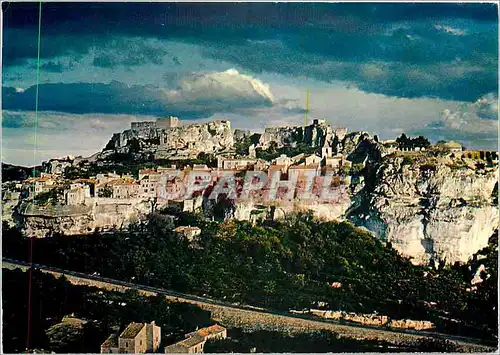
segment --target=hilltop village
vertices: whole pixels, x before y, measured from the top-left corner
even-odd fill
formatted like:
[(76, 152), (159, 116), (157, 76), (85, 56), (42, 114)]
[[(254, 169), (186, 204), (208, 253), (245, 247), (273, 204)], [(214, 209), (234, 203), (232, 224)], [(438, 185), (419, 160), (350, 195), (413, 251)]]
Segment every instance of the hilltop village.
[[(404, 134), (395, 140), (382, 141), (364, 132), (350, 132), (344, 127), (332, 127), (324, 120), (316, 119), (308, 126), (269, 127), (261, 134), (231, 129), (230, 121), (216, 121), (200, 124), (184, 124), (176, 116), (149, 122), (133, 122), (128, 130), (115, 134), (104, 149), (90, 157), (65, 157), (44, 162), (38, 176), (4, 184), (3, 203), (4, 221), (20, 227), (27, 236), (42, 237), (58, 234), (71, 235), (126, 228), (130, 224), (144, 219), (157, 209), (167, 208), (172, 211), (203, 212), (216, 218), (246, 220), (255, 222), (266, 219), (279, 219), (292, 212), (312, 211), (316, 217), (331, 220), (350, 219), (386, 239), (402, 231), (417, 241), (402, 241), (401, 249), (412, 255), (420, 255), (424, 261), (429, 251), (412, 245), (430, 237), (415, 220), (398, 227), (390, 224), (403, 204), (408, 208), (413, 201), (408, 187), (380, 193), (380, 173), (399, 167), (392, 173), (402, 175), (404, 182), (441, 176), (447, 168), (465, 187), (449, 196), (459, 208), (469, 196), (475, 203), (473, 212), (479, 211), (486, 222), (480, 227), (472, 226), (476, 232), (475, 237), (462, 231), (462, 240), (477, 240), (478, 232), (484, 245), (498, 211), (490, 204), (481, 205), (481, 200), (491, 199), (496, 180), (497, 152), (467, 151), (458, 142), (442, 142), (432, 145), (424, 137), (410, 138)], [(212, 201), (207, 198), (222, 176), (232, 172), (241, 186), (246, 171), (259, 172), (269, 178), (260, 191), (243, 200), (219, 197)], [(300, 199), (298, 195), (306, 182), (312, 183), (313, 199)], [(335, 198), (321, 199), (319, 189), (325, 185), (335, 193)], [(457, 254), (446, 249), (439, 252), (463, 260), (469, 251)], [(440, 180), (444, 194), (458, 185)], [(194, 181), (201, 186), (186, 196), (186, 187)], [(273, 184), (277, 185), (276, 198), (266, 199)], [(298, 189), (290, 193), (286, 181), (295, 181)], [(399, 208), (387, 210), (397, 196)], [(388, 225), (382, 231), (377, 219)], [(419, 178), (413, 172), (408, 176), (408, 169), (418, 172)], [(373, 208), (379, 209), (374, 216)], [(440, 233), (441, 226), (434, 232)]]
[[(351, 132), (318, 119), (305, 126), (269, 127), (262, 134), (232, 129), (229, 121), (185, 124), (175, 117), (149, 122), (134, 122), (128, 130), (114, 134), (103, 150), (89, 157), (67, 157), (52, 159), (35, 168), (35, 177), (9, 179), (3, 183), (3, 220), (5, 253), (4, 268), (14, 268), (5, 273), (11, 290), (10, 304), (24, 310), (24, 302), (17, 296), (28, 283), (30, 262), (51, 268), (35, 275), (36, 291), (52, 288), (43, 309), (36, 309), (38, 346), (100, 353), (195, 353), (225, 351), (265, 352), (265, 343), (306, 342), (303, 350), (313, 349), (326, 335), (318, 330), (351, 329), (342, 337), (335, 333), (319, 350), (341, 349), (346, 351), (401, 346), (408, 350), (421, 348), (399, 338), (404, 334), (411, 338), (415, 333), (391, 333), (394, 329), (489, 338), (496, 333), (496, 318), (491, 310), (496, 304), (496, 272), (498, 213), (498, 152), (466, 150), (459, 142), (430, 142), (424, 137), (402, 136), (384, 141), (365, 132)], [(59, 344), (62, 332), (86, 340), (69, 345)], [(35, 259), (28, 259), (28, 243), (34, 244)], [(8, 329), (15, 333), (20, 328), (12, 317)], [(489, 316), (477, 319), (477, 308)], [(305, 325), (308, 320), (320, 321), (314, 326)]]

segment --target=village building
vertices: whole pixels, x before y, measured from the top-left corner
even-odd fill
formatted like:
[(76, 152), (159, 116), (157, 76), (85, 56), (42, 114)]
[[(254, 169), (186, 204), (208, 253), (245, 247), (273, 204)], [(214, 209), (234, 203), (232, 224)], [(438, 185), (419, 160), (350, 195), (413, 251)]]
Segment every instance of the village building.
[(344, 158), (343, 154), (337, 154), (334, 156), (325, 158), (325, 163), (324, 165), (329, 167), (336, 168), (342, 166), (342, 161), (343, 163)]
[(141, 180), (145, 177), (147, 176), (151, 178), (155, 178), (157, 177), (159, 178), (161, 174), (160, 173), (153, 169), (140, 169), (138, 173), (138, 179)]
[(156, 352), (160, 346), (161, 338), (161, 328), (157, 326), (154, 321), (150, 323), (137, 323), (133, 322), (128, 325), (122, 333), (118, 336), (115, 334), (110, 335), (101, 346), (101, 353), (149, 353)]
[(281, 154), (280, 156), (276, 158), (272, 161), (273, 165), (281, 166), (285, 166), (287, 167), (293, 164), (293, 159), (284, 154)]
[(462, 145), (460, 143), (453, 141), (449, 141), (447, 142), (438, 142), (435, 146), (436, 148), (447, 151), (452, 152), (461, 152), (463, 149)]
[(223, 339), (227, 338), (227, 329), (219, 325), (212, 325), (212, 326), (200, 329), (194, 332), (189, 333), (185, 335), (186, 339), (166, 347), (165, 348), (165, 353), (203, 353), (204, 346), (206, 342), (210, 339)]
[(310, 174), (313, 176), (320, 176), (321, 174), (321, 169), (320, 164), (313, 164), (309, 165), (300, 165), (290, 166), (288, 169), (288, 179), (291, 181), (305, 181), (309, 175)]
[(194, 212), (200, 210), (202, 207), (203, 198), (201, 195), (197, 195), (192, 198), (188, 199), (178, 199), (168, 200), (166, 204), (168, 207), (176, 211), (183, 212)]
[(158, 184), (157, 197), (160, 199), (176, 199), (180, 198), (184, 195), (185, 191), (185, 186), (183, 181), (181, 177), (173, 177), (169, 178), (165, 177), (166, 178), (162, 178)]
[(248, 156), (251, 158), (256, 158), (256, 148), (255, 144), (251, 144), (248, 149)]
[(95, 180), (96, 180), (98, 184), (105, 184), (110, 181), (114, 180), (119, 179), (122, 177), (114, 172), (112, 173), (108, 173), (104, 174), (100, 173), (95, 176)]
[(194, 169), (187, 166), (183, 171), (184, 177), (183, 175), (183, 180), (185, 184), (203, 185), (205, 186), (209, 184), (212, 180), (211, 170), (208, 167), (203, 169)]
[(300, 153), (296, 155), (292, 157), (291, 156), (292, 163), (295, 164), (304, 159), (305, 155), (304, 153)]
[(155, 172), (154, 174), (150, 175), (142, 175), (142, 178), (140, 180), (139, 185), (140, 183), (139, 192), (139, 197), (144, 198), (153, 198), (157, 196), (157, 191), (159, 183), (161, 179), (161, 175)]
[(66, 205), (78, 205), (85, 204), (85, 200), (91, 197), (90, 191), (90, 187), (88, 185), (80, 184), (71, 184), (70, 189), (65, 192), (65, 201)]
[(322, 160), (323, 159), (315, 154), (313, 154), (306, 157), (305, 158), (305, 165), (308, 166), (316, 164), (320, 164)]
[(245, 169), (254, 164), (257, 162), (257, 159), (234, 158), (226, 158), (218, 157), (218, 169), (233, 170)]
[(288, 166), (286, 165), (270, 165), (268, 169), (268, 178), (270, 179), (274, 176), (279, 172), (280, 176), (282, 176), (285, 174), (287, 174), (288, 168)]
[(158, 167), (156, 171), (161, 175), (171, 174), (176, 172), (178, 171), (176, 165), (174, 164), (172, 164), (171, 167)]
[(267, 169), (269, 164), (265, 160), (261, 159), (258, 159), (253, 166), (253, 169), (258, 171), (262, 171)]
[(139, 186), (135, 180), (125, 180), (119, 179), (121, 180), (114, 180), (109, 184), (112, 189), (112, 197), (116, 199), (125, 199), (137, 197), (139, 189)]
[(25, 180), (24, 184), (28, 190), (29, 192), (30, 197), (36, 196), (44, 192), (50, 191), (51, 189), (55, 187), (56, 181), (51, 177), (39, 177), (35, 178), (29, 178)]

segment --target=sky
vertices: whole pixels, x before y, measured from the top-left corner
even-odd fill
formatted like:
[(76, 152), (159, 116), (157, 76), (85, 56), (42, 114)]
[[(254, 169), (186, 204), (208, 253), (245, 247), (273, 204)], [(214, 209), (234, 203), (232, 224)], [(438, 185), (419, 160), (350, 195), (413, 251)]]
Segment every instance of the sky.
[(37, 72), (38, 3), (3, 3), (2, 7), (3, 23), (2, 74), (2, 162), (27, 165), (70, 154), (88, 156), (102, 149), (114, 133), (127, 129), (132, 121), (150, 120), (171, 115), (179, 117), (185, 124), (220, 119), (230, 119), (232, 127), (261, 132), (268, 126), (303, 125), (306, 90), (310, 91), (309, 118), (325, 118), (330, 125), (347, 127), (351, 131), (363, 130), (390, 140), (404, 132), (412, 136), (422, 134), (433, 140), (457, 140), (470, 149), (498, 149), (498, 10), (496, 4), (436, 3), (199, 3), (43, 3), (41, 25), (38, 124), (35, 113)]

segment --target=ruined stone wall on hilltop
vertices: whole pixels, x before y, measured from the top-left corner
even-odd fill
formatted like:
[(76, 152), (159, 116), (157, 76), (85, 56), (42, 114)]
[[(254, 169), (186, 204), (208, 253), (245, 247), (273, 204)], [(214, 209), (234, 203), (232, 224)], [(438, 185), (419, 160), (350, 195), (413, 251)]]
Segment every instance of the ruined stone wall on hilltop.
[(153, 154), (158, 156), (158, 158), (167, 158), (177, 155), (183, 155), (195, 157), (202, 152), (209, 153), (213, 153), (232, 149), (234, 142), (233, 134), (229, 121), (214, 121), (206, 123), (176, 126), (165, 128), (147, 125), (139, 128), (126, 130), (120, 133), (115, 133), (100, 156), (104, 157), (111, 151), (120, 153)]

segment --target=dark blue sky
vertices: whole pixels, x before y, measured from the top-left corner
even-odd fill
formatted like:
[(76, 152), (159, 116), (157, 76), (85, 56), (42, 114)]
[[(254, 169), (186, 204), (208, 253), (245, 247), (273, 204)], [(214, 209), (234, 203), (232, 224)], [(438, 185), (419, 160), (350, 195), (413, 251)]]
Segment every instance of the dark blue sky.
[[(39, 134), (52, 144), (46, 147), (39, 143), (40, 156), (46, 157), (64, 148), (73, 153), (86, 153), (100, 149), (113, 129), (123, 129), (132, 120), (174, 114), (185, 120), (205, 120), (222, 117), (230, 118), (235, 126), (261, 130), (269, 124), (301, 124), (305, 89), (311, 89), (311, 115), (325, 118), (332, 124), (367, 130), (389, 139), (403, 131), (416, 134), (424, 132), (434, 139), (458, 139), (470, 146), (494, 148), (496, 144), (498, 61), (498, 12), (495, 4), (442, 4), (346, 3), (342, 4), (242, 3), (217, 3), (205, 4), (183, 3), (45, 3), (42, 8), (42, 19), (40, 107), (43, 124)], [(11, 161), (25, 161), (31, 138), (36, 72), (38, 9), (36, 3), (3, 3), (3, 100), (4, 158)], [(54, 145), (54, 138), (66, 136), (75, 129), (92, 131), (97, 138), (86, 146)]]

